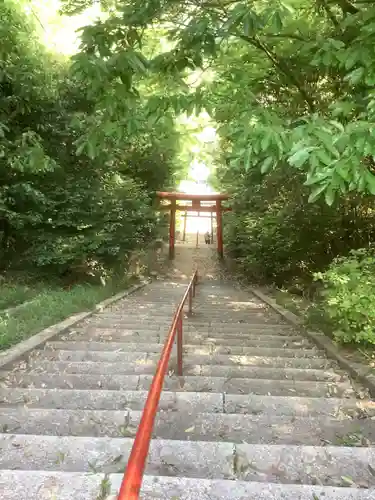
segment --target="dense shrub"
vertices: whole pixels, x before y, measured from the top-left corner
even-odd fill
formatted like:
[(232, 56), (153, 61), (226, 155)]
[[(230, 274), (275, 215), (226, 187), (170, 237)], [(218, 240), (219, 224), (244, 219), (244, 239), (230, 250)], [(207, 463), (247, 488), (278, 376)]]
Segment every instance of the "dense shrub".
[(371, 250), (362, 249), (355, 251), (351, 251), (349, 256), (336, 258), (325, 272), (315, 274), (315, 279), (323, 281), (324, 289), (321, 293), (323, 308), (334, 326), (334, 335), (338, 341), (347, 343), (354, 342), (363, 342), (375, 345), (375, 252)]
[(375, 236), (373, 210), (373, 199), (355, 197), (342, 200), (333, 207), (329, 207), (322, 200), (312, 204), (307, 203), (309, 192), (303, 185), (299, 176), (286, 167), (265, 176), (260, 176), (258, 172), (250, 170), (239, 179), (227, 171), (225, 184), (232, 195), (233, 212), (225, 216), (225, 239), (229, 256), (236, 260), (243, 274), (253, 281), (269, 283), (279, 286), (295, 288), (297, 282), (303, 288), (312, 286), (312, 273), (325, 269), (336, 256), (348, 253), (350, 249), (354, 249), (366, 246)]
[(173, 185), (178, 138), (172, 121), (159, 123), (157, 128), (148, 122), (145, 112), (148, 98), (140, 95), (132, 103), (131, 113), (124, 107), (121, 114), (117, 109), (113, 112), (116, 116), (110, 116), (108, 101), (114, 109), (117, 101), (111, 98), (111, 86), (95, 93), (95, 77), (75, 68), (70, 59), (58, 58), (46, 50), (40, 42), (31, 17), (25, 13), (24, 4), (11, 0), (0, 3), (0, 30), (2, 42), (0, 53), (0, 270), (37, 268), (59, 276), (72, 269), (92, 268), (105, 274), (124, 265), (128, 256), (156, 235), (158, 222), (153, 209), (155, 191)]

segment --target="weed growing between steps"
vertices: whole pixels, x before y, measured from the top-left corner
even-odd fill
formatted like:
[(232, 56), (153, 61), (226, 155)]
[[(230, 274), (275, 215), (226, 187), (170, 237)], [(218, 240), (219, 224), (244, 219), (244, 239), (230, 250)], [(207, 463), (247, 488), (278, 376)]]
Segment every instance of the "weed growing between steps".
[(107, 500), (111, 492), (111, 482), (107, 474), (106, 474), (102, 481), (101, 480), (100, 489), (98, 495), (96, 499), (97, 500)]
[(104, 286), (96, 286), (85, 284), (77, 285), (68, 290), (52, 285), (46, 287), (38, 292), (32, 301), (23, 308), (17, 310), (10, 314), (4, 313), (0, 313), (0, 350), (4, 350), (21, 341), (35, 334), (41, 330), (61, 321), (73, 314), (90, 310), (99, 302), (129, 287), (131, 281), (127, 280), (122, 280), (118, 282), (111, 282)]

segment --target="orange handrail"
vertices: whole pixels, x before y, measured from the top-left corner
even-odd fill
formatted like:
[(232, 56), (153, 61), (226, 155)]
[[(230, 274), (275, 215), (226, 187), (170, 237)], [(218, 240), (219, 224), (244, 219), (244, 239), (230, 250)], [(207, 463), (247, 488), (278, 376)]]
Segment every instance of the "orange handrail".
[(183, 308), (188, 298), (189, 300), (189, 313), (192, 313), (192, 300), (195, 295), (195, 289), (198, 278), (198, 272), (195, 271), (174, 315), (172, 323), (151, 385), (138, 429), (118, 496), (118, 500), (137, 500), (140, 492), (144, 470), (151, 440), (155, 418), (157, 412), (165, 375), (167, 370), (172, 349), (177, 331), (177, 368), (178, 376), (182, 376), (182, 358)]

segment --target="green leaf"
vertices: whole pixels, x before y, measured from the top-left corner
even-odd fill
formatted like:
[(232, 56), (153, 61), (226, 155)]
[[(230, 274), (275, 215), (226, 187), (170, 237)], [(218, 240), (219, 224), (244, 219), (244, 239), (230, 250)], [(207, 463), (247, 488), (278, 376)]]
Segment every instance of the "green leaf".
[(76, 155), (79, 156), (81, 155), (86, 147), (86, 142), (84, 141), (80, 141), (80, 143), (77, 147), (76, 151)]
[(307, 161), (310, 155), (311, 150), (307, 148), (303, 148), (294, 153), (288, 160), (288, 163), (299, 168)]
[(324, 165), (329, 166), (331, 165), (333, 160), (332, 159), (327, 153), (324, 149), (318, 149), (316, 152), (316, 154), (319, 159)]
[(349, 52), (349, 53), (345, 60), (345, 68), (346, 70), (350, 70), (356, 63), (359, 59), (359, 55), (357, 51), (356, 50), (347, 51)]
[(365, 177), (366, 175), (367, 190), (373, 195), (375, 195), (375, 176), (368, 171), (366, 171)]
[(308, 203), (312, 203), (316, 201), (327, 187), (328, 184), (325, 183), (316, 187), (311, 193), (308, 199)]
[(261, 173), (264, 174), (269, 171), (274, 161), (272, 157), (268, 157), (262, 164), (261, 169)]
[(318, 173), (314, 175), (308, 174), (307, 179), (304, 183), (305, 186), (307, 186), (322, 182), (325, 179), (330, 176), (330, 173), (326, 172), (318, 172)]
[(282, 19), (279, 11), (276, 10), (272, 18), (272, 24), (275, 31), (279, 32), (282, 30), (283, 26)]
[(249, 147), (246, 152), (245, 155), (245, 168), (248, 169), (250, 168), (251, 164), (252, 149), (253, 148)]
[(354, 85), (360, 82), (364, 75), (364, 71), (365, 71), (364, 67), (361, 67), (356, 69), (344, 77), (344, 80), (348, 81), (352, 84)]
[(261, 149), (262, 151), (266, 151), (268, 148), (271, 142), (272, 137), (271, 132), (267, 132), (262, 139), (261, 144)]
[(348, 476), (341, 476), (342, 481), (346, 484), (346, 485), (351, 486), (355, 484), (352, 478)]
[(335, 192), (332, 187), (333, 186), (328, 186), (328, 188), (325, 193), (325, 199), (326, 203), (330, 206), (332, 205), (335, 199)]
[(253, 35), (254, 35), (255, 30), (255, 26), (253, 17), (252, 17), (251, 13), (248, 13), (245, 17), (243, 21), (244, 30), (244, 34), (249, 37)]
[(90, 159), (94, 159), (95, 157), (95, 147), (93, 143), (89, 139), (86, 144), (87, 148), (87, 153)]

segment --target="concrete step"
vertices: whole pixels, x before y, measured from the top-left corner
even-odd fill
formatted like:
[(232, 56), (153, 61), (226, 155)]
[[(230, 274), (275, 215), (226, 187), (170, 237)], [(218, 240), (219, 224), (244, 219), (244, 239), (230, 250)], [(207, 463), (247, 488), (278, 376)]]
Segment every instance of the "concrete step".
[[(222, 392), (234, 394), (244, 394), (286, 396), (323, 397), (355, 397), (355, 393), (350, 383), (346, 382), (335, 383), (307, 381), (254, 379), (230, 377), (203, 377), (185, 376), (180, 378), (175, 376), (170, 376), (165, 379), (164, 390), (180, 391), (215, 392)], [(148, 375), (143, 375), (140, 379), (138, 388), (147, 390), (150, 388), (152, 377)]]
[[(291, 349), (299, 349), (312, 348), (314, 345), (307, 340), (300, 337), (295, 337), (283, 338), (272, 336), (267, 336), (265, 335), (261, 337), (252, 336), (247, 337), (243, 336), (229, 337), (222, 337), (221, 335), (213, 336), (215, 333), (209, 333), (209, 336), (191, 334), (184, 332), (184, 343), (191, 344), (206, 345), (204, 344), (215, 345), (220, 345), (229, 347), (233, 346), (252, 347), (260, 347), (277, 348), (282, 349), (286, 348)], [(165, 335), (159, 335), (162, 341), (165, 339)]]
[[(224, 392), (230, 394), (245, 394), (285, 396), (324, 397), (355, 397), (355, 392), (349, 382), (340, 382), (336, 383), (287, 380), (270, 380), (222, 377), (185, 376), (180, 378), (175, 376), (167, 376), (163, 387), (163, 391), (192, 392)], [(0, 383), (2, 387), (40, 388), (83, 389), (130, 390), (149, 390), (153, 375), (112, 375), (107, 373), (103, 374), (34, 373), (5, 372), (0, 370)]]
[[(146, 476), (143, 482), (142, 493), (142, 499), (186, 500), (281, 500), (374, 500), (374, 495), (372, 490), (357, 489), (345, 487), (326, 487), (310, 485), (277, 484), (256, 482), (204, 479), (199, 480), (182, 477), (177, 478), (171, 477), (154, 477)], [(118, 492), (122, 479), (122, 475), (110, 475), (109, 479), (114, 493)]]
[[(184, 344), (183, 349), (184, 352), (192, 355), (210, 355), (217, 354), (240, 355), (294, 358), (325, 358), (325, 351), (320, 351), (316, 348), (293, 349), (285, 348), (281, 349), (264, 347), (259, 348), (255, 347), (227, 346), (213, 345), (195, 345)], [(146, 343), (114, 342), (82, 341), (56, 341), (52, 342), (48, 342), (45, 347), (46, 349), (80, 351), (101, 351), (122, 352), (161, 353), (162, 347), (159, 342), (154, 344)]]
[(289, 325), (282, 323), (279, 324), (275, 322), (271, 323), (272, 322), (267, 323), (266, 320), (263, 324), (259, 319), (258, 322), (250, 323), (249, 322), (245, 323), (241, 322), (235, 323), (231, 322), (229, 323), (215, 322), (211, 322), (210, 326), (213, 331), (224, 331), (227, 333), (249, 333), (254, 330), (259, 330), (265, 332), (273, 333), (282, 335), (283, 333), (287, 335), (294, 331), (294, 332), (298, 330)]
[[(95, 389), (87, 390), (57, 389), (34, 389), (0, 388), (0, 409), (20, 405), (30, 408), (42, 408), (76, 410), (129, 410), (142, 411), (148, 395), (148, 391), (116, 391)], [(224, 412), (224, 398), (222, 393), (176, 392), (162, 391), (159, 406), (159, 411), (184, 412), (208, 412), (213, 413)], [(355, 401), (348, 408), (355, 409)]]
[[(312, 345), (308, 340), (300, 335), (275, 335), (264, 332), (241, 334), (237, 334), (221, 332), (213, 332), (208, 329), (204, 330), (189, 329), (184, 327), (183, 330), (185, 340), (190, 338), (200, 342), (208, 338), (227, 340), (229, 346), (233, 341), (260, 342), (269, 342), (273, 345), (269, 347), (288, 347), (288, 344), (296, 344), (300, 346), (307, 345)], [(169, 331), (169, 327), (164, 330), (146, 329), (104, 328), (89, 327), (84, 329), (75, 329), (61, 337), (64, 339), (73, 339), (79, 336), (83, 338), (95, 340), (98, 336), (104, 338), (109, 338), (114, 340), (117, 338), (121, 339), (131, 336), (135, 336), (147, 338), (153, 336), (159, 336), (165, 338)]]
[[(247, 312), (246, 313), (226, 312), (222, 310), (207, 312), (199, 310), (193, 308), (192, 314), (188, 314), (188, 305), (186, 304), (184, 308), (185, 319), (189, 322), (209, 322), (215, 324), (242, 324), (250, 327), (261, 318), (263, 319), (263, 312), (260, 316), (259, 313)], [(92, 320), (99, 319), (111, 319), (125, 322), (131, 319), (141, 320), (147, 322), (158, 321), (156, 322), (170, 321), (177, 307), (177, 301), (175, 308), (162, 309), (160, 308), (152, 309), (149, 307), (141, 309), (135, 305), (130, 305), (127, 309), (120, 311), (109, 311), (105, 310), (98, 314), (92, 316)], [(275, 325), (286, 324), (284, 323), (279, 323), (276, 318), (272, 318)]]
[(99, 497), (103, 492), (106, 484), (110, 485), (114, 488), (118, 488), (118, 482), (121, 481), (120, 477), (113, 476), (112, 481), (107, 483), (104, 474), (86, 473), (76, 473), (37, 471), (28, 471), (0, 470), (0, 488), (2, 500), (96, 500), (101, 499), (106, 500), (106, 496)]
[[(201, 336), (205, 336), (218, 337), (230, 339), (248, 339), (262, 337), (266, 339), (271, 336), (280, 341), (278, 342), (305, 339), (295, 331), (284, 331), (282, 334), (276, 330), (266, 329), (252, 329), (244, 330), (240, 328), (229, 330), (222, 328), (217, 328), (213, 327), (208, 324), (200, 324), (184, 323), (183, 328), (184, 332)], [(123, 324), (118, 322), (106, 321), (102, 321), (85, 326), (85, 333), (93, 334), (98, 333), (110, 335), (120, 334), (125, 331), (127, 335), (136, 333), (143, 334), (161, 334), (166, 335), (170, 327), (172, 322), (165, 324), (156, 323), (151, 324), (141, 323), (140, 322)]]
[[(375, 402), (365, 400), (330, 398), (310, 398), (298, 397), (243, 395), (203, 392), (174, 392), (162, 391), (159, 407), (159, 411), (188, 412), (232, 413), (260, 415), (269, 413), (276, 416), (326, 416), (339, 419), (348, 417), (357, 418), (375, 416)], [(63, 389), (11, 388), (2, 387), (0, 391), (0, 408), (12, 407), (18, 405), (23, 405), (28, 408), (43, 408), (77, 410), (123, 410), (128, 409), (138, 411), (143, 410), (147, 395), (147, 391), (117, 391), (96, 389), (86, 390)]]
[(301, 417), (326, 416), (332, 418), (340, 419), (348, 417), (356, 418), (371, 417), (375, 417), (375, 402), (367, 400), (327, 397), (321, 397), (317, 398), (311, 397), (283, 396), (253, 395), (248, 395), (230, 394), (226, 393), (224, 396), (224, 409), (225, 413), (237, 413), (261, 415), (268, 413), (277, 416), (287, 415), (288, 416), (303, 416)]
[(184, 373), (192, 375), (198, 374), (199, 366), (200, 368), (199, 375), (204, 376), (246, 378), (274, 380), (319, 381), (340, 382), (349, 381), (348, 376), (343, 372), (334, 371), (329, 369), (325, 370), (321, 369), (297, 368), (269, 368), (265, 366), (248, 366), (208, 365), (189, 365), (185, 362), (184, 367)]
[[(159, 411), (156, 418), (153, 434), (154, 438), (174, 440), (235, 442), (236, 443), (309, 445), (316, 446), (332, 445), (337, 446), (372, 446), (375, 442), (375, 425), (372, 419), (353, 419), (349, 416), (342, 416), (341, 420), (324, 416), (309, 417), (287, 416), (275, 416), (270, 413), (262, 415), (189, 412), (169, 411)], [(134, 437), (141, 419), (142, 412), (129, 410), (84, 410), (20, 408), (2, 408), (0, 416), (0, 431), (9, 434), (51, 435), (58, 436)]]
[[(174, 500), (278, 500), (374, 500), (373, 490), (344, 487), (327, 487), (308, 485), (278, 484), (240, 481), (205, 479), (194, 479), (186, 477), (150, 476), (145, 476), (142, 484), (141, 499)], [(22, 471), (2, 470), (0, 474), (0, 486), (3, 492), (2, 500), (51, 500), (55, 498), (59, 500), (97, 500), (106, 497), (106, 491), (110, 491), (111, 495), (107, 500), (115, 500), (123, 478), (123, 474), (111, 474), (107, 477), (103, 474), (36, 471)]]
[[(334, 362), (325, 358), (301, 358), (293, 357), (289, 358), (283, 357), (258, 356), (242, 355), (214, 354), (193, 354), (186, 353), (184, 357), (184, 362), (186, 366), (195, 365), (218, 365), (267, 366), (275, 368), (281, 367), (290, 368), (302, 368), (325, 369), (337, 367)], [(45, 360), (69, 361), (76, 362), (90, 361), (101, 362), (116, 362), (137, 364), (146, 360), (153, 360), (156, 364), (160, 358), (160, 353), (151, 353), (115, 351), (108, 351), (82, 350), (47, 349), (43, 350), (35, 350), (32, 354), (32, 359)]]
[[(108, 316), (113, 314), (118, 317), (124, 316), (125, 317), (133, 312), (137, 314), (153, 315), (157, 316), (162, 315), (167, 315), (172, 311), (174, 312), (179, 304), (179, 296), (173, 304), (163, 305), (157, 303), (137, 302), (128, 302), (123, 307), (115, 309), (105, 309), (97, 314), (103, 314)], [(238, 310), (228, 307), (224, 304), (223, 306), (202, 307), (199, 305), (199, 301), (193, 299), (193, 310), (191, 315), (194, 317), (204, 317), (210, 318), (215, 317), (220, 321), (229, 317), (238, 317), (240, 320), (249, 318), (253, 318), (255, 314), (259, 314), (260, 311), (264, 312), (264, 309)], [(188, 302), (187, 300), (184, 306), (185, 310), (188, 310)]]
[[(322, 381), (337, 382), (348, 380), (348, 377), (342, 372), (338, 372), (331, 370), (310, 369), (306, 368), (301, 369), (297, 368), (269, 368), (265, 366), (216, 365), (209, 365), (189, 364), (189, 358), (187, 355), (184, 360), (184, 373), (186, 376), (193, 375), (233, 378), (244, 378), (278, 380)], [(158, 355), (153, 355), (154, 359), (139, 358), (134, 363), (122, 362), (86, 361), (50, 361), (43, 359), (37, 358), (28, 363), (28, 369), (40, 373), (91, 374), (104, 374), (108, 375), (113, 374), (154, 374), (158, 360)], [(170, 364), (171, 369), (175, 371), (176, 363), (176, 359), (171, 359)], [(133, 353), (126, 353), (129, 355)], [(195, 358), (191, 360), (194, 362)]]
[[(276, 336), (238, 336), (224, 337), (220, 335), (214, 336), (214, 333), (210, 332), (199, 334), (195, 332), (188, 332), (184, 331), (184, 344), (194, 345), (219, 345), (229, 347), (233, 346), (250, 347), (258, 347), (298, 349), (312, 348), (313, 344), (299, 336), (285, 338)], [(158, 332), (148, 332), (142, 331), (138, 332), (129, 330), (98, 329), (94, 332), (76, 331), (72, 332), (68, 335), (61, 336), (62, 340), (75, 341), (96, 341), (119, 342), (159, 343), (165, 341), (168, 331)]]
[[(130, 330), (148, 330), (152, 331), (157, 330), (168, 330), (172, 323), (173, 318), (172, 317), (167, 321), (157, 321), (156, 319), (147, 321), (139, 319), (133, 317), (127, 321), (123, 321), (112, 318), (103, 318), (101, 317), (96, 320), (92, 319), (90, 322), (90, 326), (98, 327), (111, 328), (123, 329)], [(184, 322), (184, 328), (189, 331), (189, 330), (206, 329), (210, 326), (208, 320), (207, 322), (191, 323)]]
[[(375, 478), (371, 472), (375, 467), (375, 448), (338, 447), (330, 446), (324, 447), (285, 445), (267, 445), (168, 440), (156, 439), (151, 442), (146, 470), (146, 474), (166, 476), (187, 476), (191, 478), (236, 479), (272, 483), (320, 484), (324, 486), (347, 486), (348, 480), (363, 487), (375, 487)], [(0, 469), (9, 469), (76, 472), (117, 473), (123, 472), (133, 443), (133, 439), (123, 438), (68, 437), (25, 435), (16, 435), (0, 434)]]
[(94, 334), (91, 330), (87, 332), (83, 331), (73, 331), (60, 337), (62, 341), (68, 340), (69, 341), (82, 341), (121, 342), (128, 342), (133, 343), (137, 342), (142, 343), (159, 343), (165, 340), (166, 332), (152, 331), (147, 331), (117, 330), (116, 331), (105, 329), (97, 330)]
[[(294, 330), (287, 326), (272, 324), (274, 325), (258, 323), (257, 324), (231, 323), (213, 323), (208, 320), (204, 321), (185, 320), (184, 323), (184, 329), (198, 331), (204, 329), (208, 329), (214, 332), (224, 332), (227, 334), (246, 334), (258, 331), (272, 333), (278, 335), (283, 333), (287, 335), (296, 330)], [(156, 319), (144, 320), (135, 318), (134, 315), (127, 320), (122, 320), (114, 318), (100, 316), (96, 318), (91, 318), (89, 325), (98, 328), (107, 328), (132, 330), (136, 329), (151, 330), (164, 330), (169, 328), (173, 319), (172, 315), (169, 320), (163, 321), (159, 321)]]

